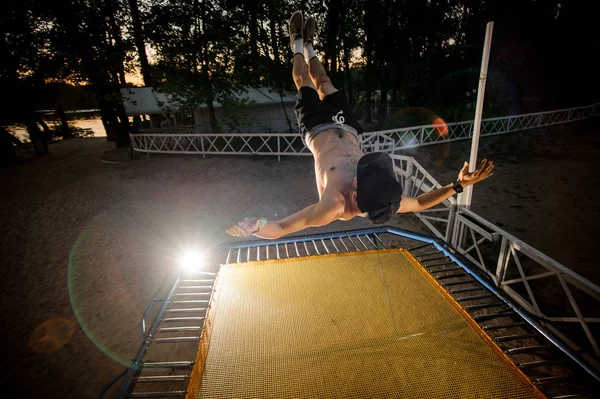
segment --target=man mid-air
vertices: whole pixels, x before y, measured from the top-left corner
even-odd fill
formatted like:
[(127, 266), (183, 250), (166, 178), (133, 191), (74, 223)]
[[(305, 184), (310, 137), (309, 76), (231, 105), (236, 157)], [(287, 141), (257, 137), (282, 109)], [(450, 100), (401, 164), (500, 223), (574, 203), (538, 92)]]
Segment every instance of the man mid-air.
[(468, 162), (465, 163), (455, 182), (446, 186), (420, 195), (416, 198), (402, 195), (402, 187), (395, 177), (392, 158), (383, 153), (363, 154), (360, 149), (358, 137), (363, 131), (352, 111), (345, 94), (333, 86), (322, 64), (314, 53), (313, 44), (316, 22), (311, 16), (304, 21), (301, 13), (297, 11), (292, 14), (289, 24), (290, 42), (294, 54), (292, 75), (298, 90), (295, 111), (303, 142), (314, 155), (317, 188), (319, 193), (319, 201), (281, 220), (273, 221), (262, 218), (247, 218), (226, 230), (230, 235), (242, 237), (252, 235), (262, 238), (273, 239), (308, 228), (326, 225), (336, 220), (349, 220), (357, 216), (364, 217), (374, 224), (386, 223), (394, 213), (418, 212), (432, 207), (442, 202), (465, 187), (481, 181), (492, 175), (494, 164), (484, 159), (474, 172), (468, 174)]

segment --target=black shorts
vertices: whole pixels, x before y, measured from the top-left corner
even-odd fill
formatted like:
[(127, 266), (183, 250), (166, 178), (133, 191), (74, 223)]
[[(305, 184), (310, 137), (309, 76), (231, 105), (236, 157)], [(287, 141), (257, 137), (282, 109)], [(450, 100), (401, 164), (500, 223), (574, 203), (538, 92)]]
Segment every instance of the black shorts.
[[(307, 136), (312, 138), (310, 135), (314, 128), (320, 125), (336, 125), (340, 128), (348, 131), (356, 136), (364, 132), (351, 109), (347, 98), (344, 92), (338, 91), (327, 96), (321, 101), (316, 90), (310, 87), (301, 87), (298, 92), (296, 98), (295, 112), (300, 132), (304, 141)], [(317, 130), (314, 135), (319, 133)], [(306, 140), (305, 144), (310, 141)]]

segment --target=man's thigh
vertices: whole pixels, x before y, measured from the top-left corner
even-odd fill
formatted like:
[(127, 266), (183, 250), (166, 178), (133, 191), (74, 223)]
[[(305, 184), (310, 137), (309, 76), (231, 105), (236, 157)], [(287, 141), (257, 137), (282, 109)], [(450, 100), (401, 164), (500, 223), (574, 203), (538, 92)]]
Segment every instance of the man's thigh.
[(339, 90), (335, 88), (331, 82), (332, 81), (327, 81), (322, 83), (319, 87), (319, 95), (321, 99), (322, 100), (323, 100), (328, 96), (337, 92)]
[(296, 96), (295, 112), (301, 135), (304, 135), (314, 127), (322, 122), (321, 117), (326, 110), (326, 108), (315, 89), (310, 87), (304, 86), (299, 89)]

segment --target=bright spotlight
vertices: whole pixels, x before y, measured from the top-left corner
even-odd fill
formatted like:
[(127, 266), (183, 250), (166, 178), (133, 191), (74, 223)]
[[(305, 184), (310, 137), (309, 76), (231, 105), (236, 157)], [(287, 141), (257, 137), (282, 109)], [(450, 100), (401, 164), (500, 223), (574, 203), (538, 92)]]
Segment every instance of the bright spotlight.
[(199, 271), (203, 267), (205, 263), (204, 254), (198, 251), (185, 251), (179, 259), (179, 263), (184, 270), (191, 272)]

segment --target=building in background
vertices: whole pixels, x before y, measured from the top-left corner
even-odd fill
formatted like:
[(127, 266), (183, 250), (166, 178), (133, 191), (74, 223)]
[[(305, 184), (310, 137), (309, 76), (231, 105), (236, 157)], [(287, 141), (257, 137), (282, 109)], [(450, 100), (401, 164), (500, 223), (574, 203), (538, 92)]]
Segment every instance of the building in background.
[[(223, 132), (286, 132), (291, 130), (296, 132), (297, 126), (294, 112), (295, 96), (286, 92), (281, 96), (277, 93), (265, 88), (248, 88), (246, 92), (234, 93), (232, 102), (225, 104), (214, 102), (216, 118)], [(161, 129), (166, 132), (184, 128), (178, 121), (178, 106), (170, 95), (156, 90), (150, 87), (128, 88), (121, 89), (125, 109), (128, 116), (136, 118), (147, 118), (147, 122), (142, 121), (142, 128), (160, 129), (161, 122), (169, 113), (175, 126)], [(208, 108), (205, 104), (199, 104), (193, 112), (194, 125), (184, 127), (199, 133), (212, 133)]]

